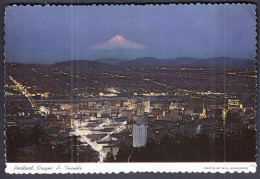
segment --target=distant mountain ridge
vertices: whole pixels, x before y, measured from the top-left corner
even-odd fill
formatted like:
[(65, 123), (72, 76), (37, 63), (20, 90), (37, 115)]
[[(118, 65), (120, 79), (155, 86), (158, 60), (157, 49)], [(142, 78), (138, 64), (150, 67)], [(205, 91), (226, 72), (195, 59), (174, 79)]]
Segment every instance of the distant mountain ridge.
[(183, 57), (174, 59), (159, 59), (150, 57), (146, 57), (144, 58), (140, 58), (129, 61), (122, 62), (117, 65), (119, 65), (125, 67), (151, 67), (162, 66), (183, 67), (194, 67), (215, 68), (242, 68), (240, 69), (249, 68), (255, 68), (255, 62), (254, 60), (244, 59), (237, 59), (226, 57), (221, 57), (205, 59), (199, 59), (187, 57)]
[(95, 61), (85, 60), (79, 60), (59, 62), (52, 65), (55, 66), (69, 66), (78, 67), (82, 69), (86, 68), (87, 69), (91, 68), (104, 69), (115, 69), (131, 67), (138, 68), (153, 68), (159, 66), (185, 67), (191, 67), (214, 68), (230, 68), (239, 69), (252, 68), (256, 68), (254, 60), (244, 59), (238, 59), (226, 57), (222, 57), (203, 59), (192, 58), (188, 57), (184, 57), (172, 59), (161, 59), (150, 57), (145, 57), (139, 58), (133, 60), (125, 61), (119, 59), (113, 58), (105, 58), (99, 59)]
[(103, 58), (99, 59), (93, 61), (104, 63), (113, 64), (113, 65), (118, 64), (122, 62), (123, 62), (125, 61), (120, 59), (114, 58)]
[(109, 69), (113, 68), (113, 65), (107, 63), (103, 63), (95, 61), (87, 60), (69, 60), (71, 61), (66, 61), (55, 63), (51, 66), (55, 67), (59, 67), (60, 66), (65, 67), (69, 67), (76, 68), (84, 70), (85, 69)]

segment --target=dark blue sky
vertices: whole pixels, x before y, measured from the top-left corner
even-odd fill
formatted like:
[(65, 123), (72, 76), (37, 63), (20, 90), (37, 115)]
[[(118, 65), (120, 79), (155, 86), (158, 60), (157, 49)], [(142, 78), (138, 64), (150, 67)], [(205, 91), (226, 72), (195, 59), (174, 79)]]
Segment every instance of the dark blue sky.
[[(52, 63), (58, 61), (77, 59), (93, 59), (111, 57), (125, 59), (130, 59), (149, 56), (159, 58), (193, 57), (198, 58), (208, 58), (212, 57), (225, 56), (237, 58), (243, 58), (254, 59), (255, 53), (256, 34), (255, 29), (255, 5), (181, 5), (117, 6), (47, 6), (43, 7), (39, 6), (25, 6), (8, 7), (7, 10), (5, 31), (6, 49), (6, 60), (11, 62), (36, 63)], [(96, 44), (105, 42), (116, 35), (119, 35), (134, 43), (140, 44), (148, 48), (143, 50), (125, 49), (109, 50), (88, 48)]]

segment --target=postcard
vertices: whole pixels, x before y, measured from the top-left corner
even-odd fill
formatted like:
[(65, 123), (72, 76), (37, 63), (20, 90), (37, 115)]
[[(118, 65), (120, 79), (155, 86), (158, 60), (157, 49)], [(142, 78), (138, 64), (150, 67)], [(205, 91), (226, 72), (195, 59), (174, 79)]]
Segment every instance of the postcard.
[(256, 100), (257, 72), (255, 64), (256, 60), (256, 17), (254, 4), (219, 4), (113, 5), (29, 6), (10, 5), (6, 7), (5, 28), (5, 84), (6, 172), (11, 174), (78, 173), (181, 172), (209, 172), (214, 173), (237, 172), (256, 173)]

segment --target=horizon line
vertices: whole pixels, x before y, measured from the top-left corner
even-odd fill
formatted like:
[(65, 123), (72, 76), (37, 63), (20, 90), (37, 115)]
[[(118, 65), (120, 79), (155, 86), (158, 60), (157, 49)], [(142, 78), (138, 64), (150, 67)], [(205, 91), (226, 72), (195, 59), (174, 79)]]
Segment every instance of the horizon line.
[[(5, 58), (4, 63), (9, 63), (26, 64), (35, 64), (48, 65), (62, 62), (75, 61), (94, 61), (99, 62), (96, 60), (105, 59), (113, 59), (122, 60), (122, 62), (130, 61), (145, 58), (151, 58), (161, 60), (174, 60), (182, 58), (189, 58), (193, 59), (204, 60), (218, 58), (227, 58), (241, 60), (250, 60), (255, 61), (258, 59), (242, 58), (238, 58), (226, 56), (220, 56), (205, 58), (200, 58), (184, 56), (180, 57), (172, 58), (159, 58), (148, 56), (143, 56), (145, 57), (141, 57), (130, 59), (125, 59), (113, 57), (108, 57), (93, 59), (75, 59), (61, 60), (53, 60), (55, 61), (51, 63), (49, 62), (45, 63), (41, 61), (40, 63), (26, 62), (9, 61), (6, 59)], [(100, 62), (98, 63), (102, 63), (104, 62)]]

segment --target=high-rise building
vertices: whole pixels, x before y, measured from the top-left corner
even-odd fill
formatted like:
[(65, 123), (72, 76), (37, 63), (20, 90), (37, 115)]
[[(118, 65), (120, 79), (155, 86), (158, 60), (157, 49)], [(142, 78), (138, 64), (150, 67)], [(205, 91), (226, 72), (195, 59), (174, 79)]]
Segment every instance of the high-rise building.
[(182, 109), (172, 109), (174, 110), (170, 110), (169, 116), (170, 114), (170, 119), (174, 121), (177, 121), (182, 119), (183, 113)]
[(137, 107), (136, 112), (137, 115), (144, 115), (145, 110), (145, 106), (141, 103), (137, 103)]
[(149, 113), (150, 111), (150, 101), (148, 100), (146, 101), (142, 101), (142, 103), (144, 106), (144, 112)]
[(204, 109), (204, 102), (203, 98), (199, 97), (194, 97), (194, 96), (190, 98), (189, 103), (190, 110), (194, 111), (192, 112), (195, 113), (203, 113)]
[(239, 110), (243, 109), (243, 105), (241, 103), (239, 99), (228, 99), (228, 110)]
[(129, 100), (125, 101), (124, 100), (123, 105), (124, 109), (128, 110), (132, 110), (133, 108), (133, 102)]
[(147, 139), (147, 128), (146, 123), (142, 121), (139, 121), (135, 124), (133, 124), (133, 147), (141, 147), (146, 145)]

